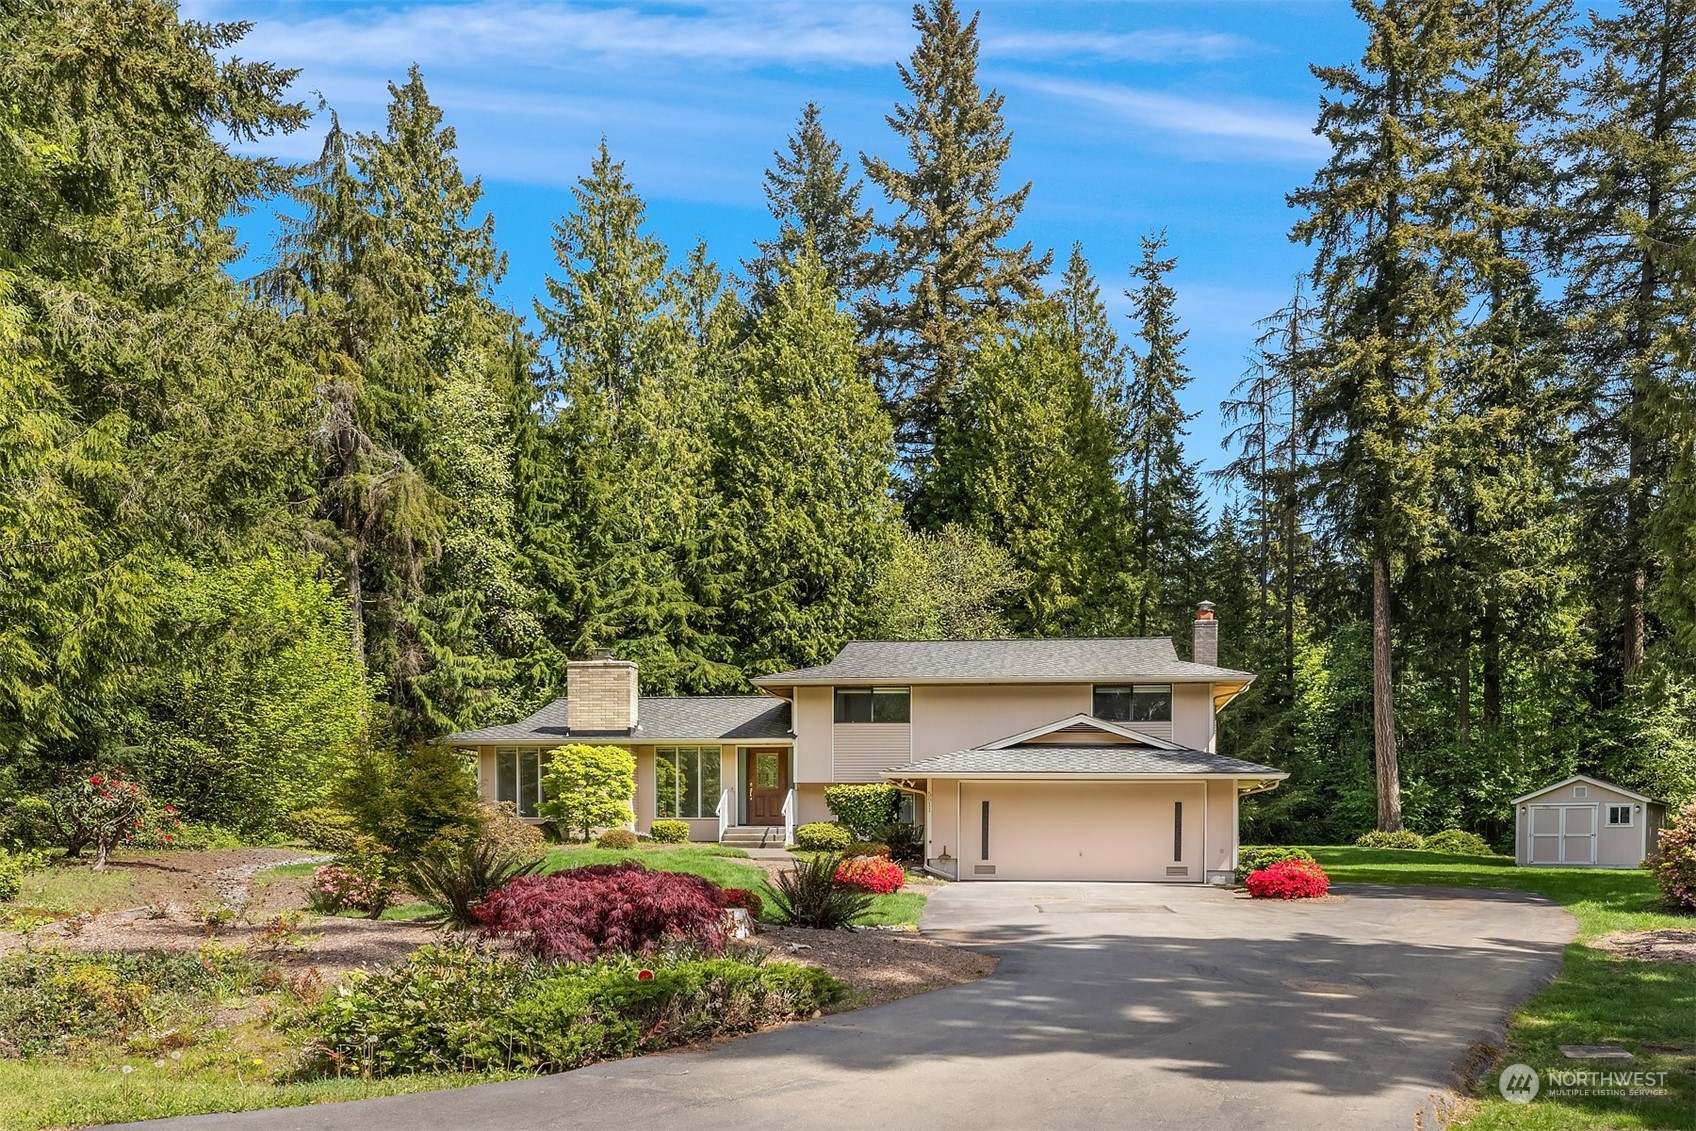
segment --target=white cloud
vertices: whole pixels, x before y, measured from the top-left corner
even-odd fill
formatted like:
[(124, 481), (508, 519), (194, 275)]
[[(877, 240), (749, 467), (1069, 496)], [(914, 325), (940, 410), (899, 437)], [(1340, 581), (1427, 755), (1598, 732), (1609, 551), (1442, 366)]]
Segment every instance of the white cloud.
[(1118, 61), (1167, 62), (1215, 61), (1244, 54), (1249, 46), (1247, 41), (1234, 35), (1176, 30), (1142, 30), (1125, 33), (1069, 32), (1027, 30), (1003, 33), (986, 30), (982, 33), (983, 54), (992, 57), (1038, 60), (1075, 59)]
[(1140, 126), (1193, 139), (1239, 143), (1270, 155), (1308, 162), (1329, 152), (1326, 141), (1312, 134), (1313, 113), (1282, 107), (1204, 99), (1110, 84), (1055, 79), (1023, 74), (1009, 77), (1007, 82), (1072, 102), (1095, 107)]

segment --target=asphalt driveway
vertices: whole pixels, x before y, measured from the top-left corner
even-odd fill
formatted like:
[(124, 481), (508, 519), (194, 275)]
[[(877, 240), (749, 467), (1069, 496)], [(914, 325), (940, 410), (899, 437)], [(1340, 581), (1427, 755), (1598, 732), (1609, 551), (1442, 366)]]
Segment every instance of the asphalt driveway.
[(1555, 974), (1575, 927), (1569, 914), (1534, 895), (1442, 889), (1338, 886), (1339, 902), (1255, 902), (1222, 890), (1158, 885), (981, 883), (953, 885), (931, 897), (924, 930), (1002, 956), (998, 972), (983, 981), (722, 1044), (719, 1048), (604, 1064), (553, 1077), (346, 1104), (165, 1121), (147, 1127), (401, 1131), (637, 1127), (654, 1129), (937, 1128), (1118, 1128), (1207, 1129), (1412, 1128), (1422, 1110), (1425, 1127), (1436, 1126), (1431, 1105), (1466, 1066), (1469, 1045), (1500, 1042), (1506, 1014)]

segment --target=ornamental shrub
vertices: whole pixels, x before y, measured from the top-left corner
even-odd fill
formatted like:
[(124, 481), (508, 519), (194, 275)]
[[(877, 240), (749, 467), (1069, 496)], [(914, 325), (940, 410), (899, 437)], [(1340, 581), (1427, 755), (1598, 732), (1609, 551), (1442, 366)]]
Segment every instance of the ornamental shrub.
[(563, 830), (581, 832), (583, 841), (589, 841), (593, 829), (624, 825), (635, 818), (630, 804), (635, 792), (635, 759), (629, 750), (610, 745), (568, 744), (551, 751), (541, 782), (545, 800), (537, 807), (540, 815), (557, 823)]
[(758, 894), (748, 889), (732, 888), (721, 889), (720, 898), (723, 908), (738, 908), (747, 911), (751, 917), (758, 919), (763, 911), (764, 901)]
[(21, 892), (24, 869), (22, 860), (0, 848), (0, 902), (16, 900)]
[(580, 867), (546, 875), (519, 878), (493, 894), (474, 912), (486, 935), (513, 939), (523, 951), (550, 961), (586, 962), (609, 952), (650, 953), (663, 944), (688, 944), (716, 955), (724, 946), (721, 891), (714, 883), (694, 875), (649, 870), (636, 860), (615, 864)]
[(1358, 837), (1355, 842), (1356, 846), (1370, 848), (1412, 850), (1424, 848), (1424, 840), (1418, 833), (1404, 829), (1392, 831), (1373, 830)]
[(548, 849), (547, 841), (541, 829), (519, 817), (512, 802), (503, 802), (495, 805), (485, 804), (480, 806), (481, 821), (480, 838), (498, 848), (511, 857), (528, 862), (533, 861), (539, 864), (545, 860)]
[(1255, 898), (1301, 899), (1322, 897), (1328, 892), (1328, 877), (1319, 865), (1310, 861), (1290, 859), (1250, 873), (1245, 882), (1250, 895)]
[(57, 790), (51, 799), (67, 858), (77, 857), (86, 846), (95, 849), (94, 870), (103, 870), (112, 850), (131, 839), (145, 826), (151, 800), (141, 784), (126, 780), (118, 771), (97, 771)]
[[(466, 760), (449, 748), (425, 743), (395, 751), (373, 750), (362, 753), (337, 786), (334, 794), (336, 807), (351, 817), (357, 830), (403, 865), (444, 838), (461, 839), (477, 828), (482, 814), (474, 772)], [(340, 851), (367, 851), (361, 844)]]
[(890, 845), (878, 842), (856, 842), (849, 846), (844, 855), (850, 857), (877, 857), (885, 859), (892, 859)]
[(1428, 851), (1448, 854), (1482, 856), (1493, 855), (1491, 847), (1483, 838), (1473, 833), (1458, 829), (1448, 829), (1424, 838), (1423, 848)]
[(865, 892), (876, 894), (891, 894), (899, 890), (905, 883), (905, 874), (901, 866), (882, 856), (858, 856), (841, 861), (833, 875), (837, 883)]
[(341, 862), (315, 868), (308, 889), (309, 902), (315, 910), (330, 913), (354, 910), (376, 919), (392, 900), (393, 888), (386, 862), (377, 857), (350, 857)]
[(605, 849), (613, 849), (622, 850), (634, 848), (638, 843), (636, 834), (629, 829), (620, 827), (607, 830), (600, 835), (596, 842), (597, 847)]
[(822, 929), (844, 928), (871, 906), (873, 895), (837, 881), (835, 875), (844, 858), (834, 854), (821, 854), (808, 859), (799, 860), (793, 867), (775, 876), (772, 900), (779, 922), (797, 926)]
[(446, 921), (452, 928), (467, 929), (478, 926), (474, 911), (495, 892), (520, 877), (534, 874), (541, 866), (545, 856), (526, 855), (508, 847), (492, 837), (484, 836), (459, 844), (445, 843), (418, 856), (404, 872), (407, 887), (420, 898), (435, 905), (440, 910), (426, 918)]
[(807, 851), (840, 852), (848, 849), (853, 840), (851, 832), (840, 824), (817, 822), (801, 825), (795, 829), (795, 843), (797, 848)]
[(889, 847), (889, 857), (903, 864), (922, 865), (924, 861), (924, 831), (921, 825), (903, 822), (890, 822), (878, 831), (876, 839)]
[(1696, 801), (1680, 811), (1660, 833), (1656, 850), (1649, 864), (1667, 906), (1684, 912), (1696, 912)]
[(287, 832), (311, 847), (337, 853), (348, 853), (358, 850), (363, 837), (353, 817), (341, 810), (327, 807), (310, 807), (296, 811), (285, 818), (284, 825)]
[(876, 837), (882, 828), (896, 819), (901, 792), (893, 785), (874, 784), (831, 785), (825, 789), (825, 801), (832, 814), (860, 840), (870, 840)]
[(629, 956), (608, 956), (592, 964), (563, 967), (508, 959), (473, 948), (426, 946), (383, 974), (351, 976), (343, 992), (327, 996), (295, 1023), (312, 1034), (299, 1074), (309, 1077), (344, 1075), (383, 1077), (438, 1071), (552, 1073), (602, 1060), (650, 1052), (811, 1015), (844, 999), (846, 988), (820, 968), (731, 957), (672, 961), (647, 967)]
[(53, 804), (47, 797), (34, 795), (26, 795), (17, 798), (4, 815), (0, 815), (0, 847), (15, 850), (43, 849), (60, 843), (59, 831)]
[(655, 843), (685, 843), (689, 840), (690, 827), (687, 821), (675, 819), (663, 819), (653, 821), (650, 826), (649, 835)]
[(1243, 882), (1249, 874), (1283, 861), (1293, 859), (1316, 863), (1315, 858), (1306, 850), (1294, 847), (1272, 846), (1245, 846), (1240, 849), (1235, 876), (1237, 883)]

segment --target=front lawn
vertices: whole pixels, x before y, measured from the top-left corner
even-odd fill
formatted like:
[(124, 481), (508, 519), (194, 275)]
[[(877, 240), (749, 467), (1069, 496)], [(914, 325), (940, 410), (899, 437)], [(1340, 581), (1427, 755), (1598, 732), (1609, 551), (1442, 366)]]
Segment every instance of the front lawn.
[[(758, 894), (767, 904), (763, 919), (771, 921), (771, 887), (766, 869), (750, 862), (746, 852), (714, 845), (644, 846), (628, 850), (603, 849), (585, 846), (556, 847), (549, 852), (544, 871), (551, 872), (582, 865), (613, 863), (634, 858), (653, 870), (683, 872), (699, 875), (723, 887), (747, 889)], [(893, 894), (875, 896), (867, 912), (854, 921), (866, 926), (916, 926), (927, 897), (924, 893), (910, 888)]]
[[(1696, 965), (1622, 958), (1585, 944), (1616, 930), (1696, 929), (1696, 918), (1662, 911), (1653, 878), (1644, 870), (1521, 868), (1508, 857), (1469, 857), (1349, 847), (1315, 847), (1310, 849), (1335, 882), (1398, 884), (1517, 890), (1541, 894), (1567, 908), (1577, 918), (1579, 941), (1568, 947), (1560, 976), (1510, 1018), (1507, 1047), (1496, 1069), (1521, 1062), (1544, 1074), (1542, 1093), (1529, 1104), (1510, 1104), (1500, 1096), (1497, 1073), (1490, 1076), (1480, 1101), (1452, 1126), (1478, 1131), (1599, 1131), (1632, 1128), (1690, 1128), (1696, 1118)], [(1552, 1087), (1547, 1072), (1597, 1069), (1665, 1073), (1665, 1096), (1573, 1095), (1550, 1093), (1596, 1089)], [(1567, 1060), (1557, 1046), (1565, 1044), (1603, 1044), (1623, 1046), (1637, 1058), (1629, 1065)]]

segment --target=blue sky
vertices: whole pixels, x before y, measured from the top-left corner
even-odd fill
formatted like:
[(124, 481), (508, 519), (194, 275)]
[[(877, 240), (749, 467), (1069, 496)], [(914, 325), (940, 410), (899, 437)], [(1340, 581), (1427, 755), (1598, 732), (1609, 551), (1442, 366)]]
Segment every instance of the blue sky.
[[(895, 2), (520, 3), (515, 0), (468, 0), (460, 3), (186, 0), (185, 15), (255, 22), (238, 54), (301, 68), (296, 93), (322, 92), (351, 129), (380, 127), (388, 81), (416, 62), (458, 136), (463, 167), (481, 178), (511, 265), (503, 297), (526, 312), (551, 264), (550, 223), (570, 207), (569, 189), (602, 133), (649, 204), (649, 222), (678, 258), (700, 236), (723, 265), (735, 265), (770, 228), (760, 177), (808, 98), (820, 102), (827, 128), (852, 152), (903, 156), (883, 117), (903, 94), (895, 67), (915, 45), (910, 4)], [(982, 4), (980, 80), (1001, 90), (1014, 142), (1005, 184), (1034, 183), (1018, 234), (1064, 256), (1080, 240), (1117, 313), (1141, 235), (1164, 227), (1179, 264), (1174, 276), (1192, 371), (1190, 455), (1216, 467), (1222, 460), (1218, 403), (1241, 374), (1258, 319), (1283, 304), (1308, 255), (1289, 241), (1285, 192), (1309, 179), (1326, 152), (1311, 132), (1320, 91), (1308, 65), (1358, 58), (1362, 32), (1343, 0)], [(271, 151), (295, 159), (315, 155), (321, 129), (278, 140)], [(263, 216), (247, 220), (256, 245), (267, 235)]]

